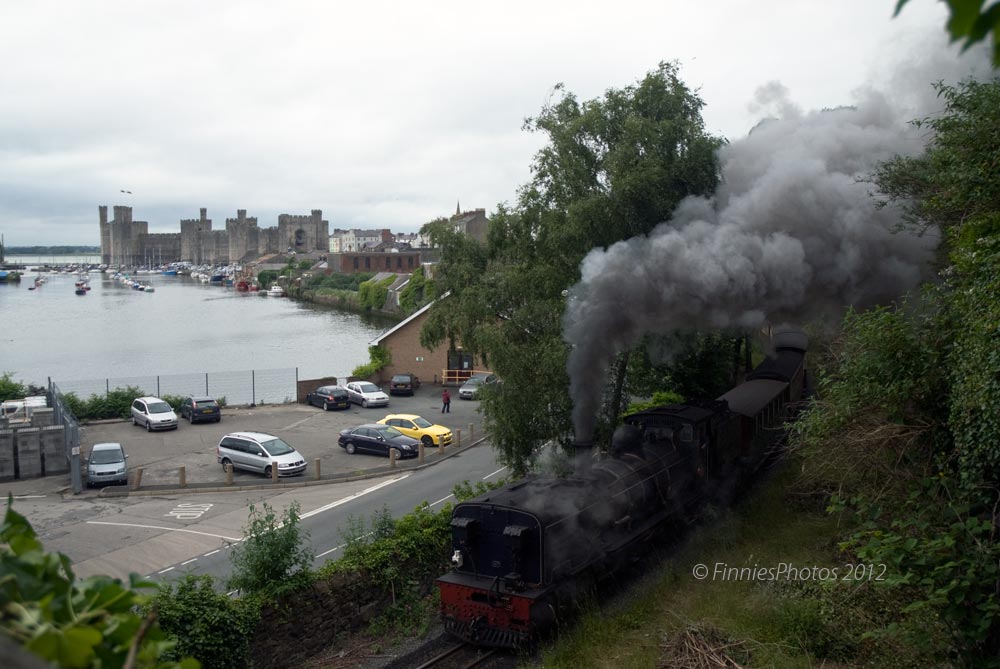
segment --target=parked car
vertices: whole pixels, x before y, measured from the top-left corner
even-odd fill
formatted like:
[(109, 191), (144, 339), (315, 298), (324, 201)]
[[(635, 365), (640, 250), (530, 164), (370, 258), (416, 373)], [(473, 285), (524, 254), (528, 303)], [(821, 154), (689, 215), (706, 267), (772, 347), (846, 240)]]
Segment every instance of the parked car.
[(133, 425), (140, 425), (145, 427), (147, 431), (170, 429), (176, 429), (178, 425), (178, 418), (170, 405), (165, 401), (159, 398), (150, 396), (138, 398), (131, 404), (131, 421)]
[(391, 376), (389, 391), (390, 395), (414, 395), (415, 390), (419, 388), (420, 384), (419, 378), (411, 373), (403, 373)]
[(350, 407), (350, 401), (348, 391), (344, 388), (339, 386), (324, 386), (308, 393), (306, 397), (306, 403), (328, 410), (332, 408), (338, 408), (345, 409)]
[(420, 442), (416, 439), (405, 435), (394, 427), (377, 423), (372, 423), (359, 426), (341, 431), (338, 443), (349, 454), (364, 452), (388, 456), (390, 448), (395, 449), (397, 459), (416, 457), (419, 451), (418, 446)]
[(225, 468), (231, 464), (234, 468), (262, 473), (267, 477), (271, 477), (273, 463), (277, 461), (278, 475), (282, 477), (300, 474), (306, 470), (307, 464), (303, 456), (280, 438), (272, 435), (254, 432), (233, 432), (222, 437), (217, 448), (217, 460)]
[(87, 487), (111, 484), (127, 484), (127, 455), (120, 443), (99, 443), (92, 447), (87, 463), (87, 472), (86, 483)]
[(388, 406), (389, 398), (379, 387), (370, 382), (352, 382), (347, 384), (346, 388), (348, 392), (350, 401), (365, 407)]
[(188, 419), (189, 423), (202, 422), (217, 422), (221, 421), (221, 409), (219, 404), (214, 398), (205, 396), (192, 396), (186, 398), (182, 403), (179, 410), (180, 417)]
[(422, 441), (427, 448), (440, 444), (448, 447), (452, 442), (452, 430), (442, 425), (434, 424), (418, 415), (408, 414), (391, 414), (378, 421), (379, 424), (388, 425), (395, 428), (405, 435)]
[(478, 398), (478, 393), (481, 387), (497, 381), (497, 375), (490, 373), (474, 373), (459, 389), (459, 398), (471, 400)]

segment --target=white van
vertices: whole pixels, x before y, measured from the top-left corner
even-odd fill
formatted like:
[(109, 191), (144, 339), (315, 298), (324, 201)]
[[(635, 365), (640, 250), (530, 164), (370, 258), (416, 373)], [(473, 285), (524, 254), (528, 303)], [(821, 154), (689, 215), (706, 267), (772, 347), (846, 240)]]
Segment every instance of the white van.
[(47, 398), (44, 396), (33, 396), (18, 400), (9, 400), (5, 401), (0, 404), (0, 417), (8, 420), (9, 424), (26, 423), (30, 423), (32, 414), (36, 408), (47, 408)]

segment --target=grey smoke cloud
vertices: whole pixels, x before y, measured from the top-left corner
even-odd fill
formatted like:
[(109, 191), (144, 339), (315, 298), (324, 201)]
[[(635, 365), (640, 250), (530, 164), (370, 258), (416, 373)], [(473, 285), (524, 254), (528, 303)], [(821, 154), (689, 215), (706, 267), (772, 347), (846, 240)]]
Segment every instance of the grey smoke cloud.
[(786, 118), (761, 122), (747, 137), (720, 149), (723, 183), (712, 198), (689, 198), (680, 204), (672, 220), (659, 225), (652, 233), (589, 252), (581, 266), (582, 280), (569, 291), (564, 319), (564, 338), (572, 347), (568, 362), (577, 439), (589, 438), (599, 406), (600, 394), (610, 360), (645, 334), (758, 327), (766, 322), (800, 321), (825, 315), (839, 317), (847, 306), (863, 307), (891, 300), (917, 285), (925, 275), (938, 235), (893, 234), (901, 215), (895, 207), (877, 208), (869, 193), (872, 185), (858, 182), (884, 160), (921, 151), (925, 137), (916, 133), (878, 91), (861, 90), (854, 106), (806, 114), (790, 104), (781, 84), (772, 83), (756, 97), (759, 103), (775, 102)]

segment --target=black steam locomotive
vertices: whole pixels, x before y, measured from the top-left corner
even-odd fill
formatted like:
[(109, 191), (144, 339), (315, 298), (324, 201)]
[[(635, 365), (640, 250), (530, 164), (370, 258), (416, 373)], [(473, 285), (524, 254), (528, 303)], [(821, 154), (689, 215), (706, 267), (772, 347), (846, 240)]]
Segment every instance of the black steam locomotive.
[(746, 376), (747, 380), (715, 400), (662, 406), (628, 416), (615, 433), (609, 454), (601, 460), (585, 457), (573, 476), (564, 478), (530, 477), (456, 505), (452, 517), (453, 545), (452, 570), (437, 580), (441, 596), (441, 615), (448, 632), (479, 645), (511, 648), (528, 644), (557, 622), (580, 591), (626, 564), (647, 539), (673, 522), (684, 522), (708, 499), (723, 504), (752, 479), (790, 410), (802, 397), (805, 379), (804, 356), (808, 342), (802, 331), (786, 330), (772, 335), (773, 354)]

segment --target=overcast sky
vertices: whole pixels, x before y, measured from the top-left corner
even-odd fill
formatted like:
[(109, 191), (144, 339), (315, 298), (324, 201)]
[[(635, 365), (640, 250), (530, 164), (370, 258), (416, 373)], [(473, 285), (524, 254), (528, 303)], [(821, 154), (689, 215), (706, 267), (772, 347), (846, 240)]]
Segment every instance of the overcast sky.
[(150, 221), (150, 232), (178, 232), (181, 218), (195, 218), (204, 206), (217, 229), (243, 208), (264, 227), (275, 225), (279, 213), (305, 214), (320, 208), (332, 228), (387, 227), (396, 232), (414, 231), (431, 219), (480, 206), (491, 213), (499, 202), (513, 202), (542, 138), (521, 130), (524, 118), (538, 113), (559, 81), (582, 100), (634, 83), (663, 60), (678, 60), (682, 78), (704, 98), (707, 130), (734, 140), (743, 136), (768, 110), (752, 104), (757, 88), (779, 81), (793, 103), (806, 110), (851, 103), (851, 91), (864, 83), (886, 84), (900, 65), (922, 59), (931, 45), (944, 44), (945, 7), (934, 0), (912, 0), (898, 19), (891, 16), (897, 0), (727, 0), (705, 3), (675, 0), (602, 2), (534, 0), (491, 3), (439, 1), (342, 3), (325, 1), (187, 0), (2, 0), (0, 8), (0, 227), (8, 245), (99, 244), (98, 205), (132, 205), (134, 219)]

